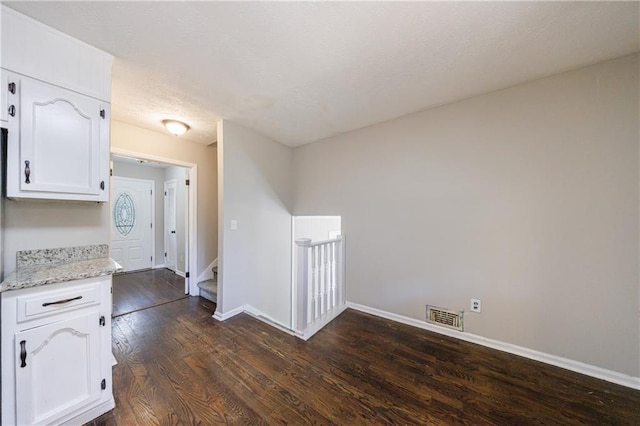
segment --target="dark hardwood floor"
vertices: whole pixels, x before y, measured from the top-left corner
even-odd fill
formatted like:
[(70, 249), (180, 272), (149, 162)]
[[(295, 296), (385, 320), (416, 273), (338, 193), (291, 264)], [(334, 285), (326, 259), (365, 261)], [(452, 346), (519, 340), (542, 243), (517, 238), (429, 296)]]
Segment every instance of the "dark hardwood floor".
[(243, 313), (222, 323), (211, 318), (215, 305), (201, 298), (190, 297), (116, 318), (113, 322), (114, 353), (119, 363), (114, 369), (115, 409), (94, 421), (94, 425), (199, 424), (339, 424), (350, 425), (373, 424), (638, 424), (640, 420), (640, 392), (558, 368), (350, 310), (346, 312), (307, 342), (285, 334)]
[(113, 315), (114, 317), (187, 297), (184, 290), (184, 278), (167, 269), (153, 269), (148, 270), (118, 274), (113, 276)]

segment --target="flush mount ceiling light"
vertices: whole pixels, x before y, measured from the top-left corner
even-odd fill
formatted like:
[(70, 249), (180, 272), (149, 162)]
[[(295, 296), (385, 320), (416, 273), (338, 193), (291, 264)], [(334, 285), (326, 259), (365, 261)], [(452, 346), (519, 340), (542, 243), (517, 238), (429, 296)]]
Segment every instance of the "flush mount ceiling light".
[(182, 135), (187, 132), (191, 128), (187, 124), (177, 120), (172, 120), (166, 119), (162, 121), (162, 122), (168, 131), (172, 134), (178, 136)]

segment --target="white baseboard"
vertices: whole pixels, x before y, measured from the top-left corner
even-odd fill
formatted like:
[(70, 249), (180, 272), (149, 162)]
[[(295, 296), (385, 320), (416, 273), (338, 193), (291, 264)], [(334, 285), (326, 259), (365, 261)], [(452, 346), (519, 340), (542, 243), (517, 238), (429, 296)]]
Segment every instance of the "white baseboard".
[(111, 410), (115, 407), (115, 402), (112, 396), (106, 401), (70, 419), (63, 419), (61, 424), (74, 425), (81, 425), (89, 422)]
[(245, 313), (261, 321), (290, 335), (294, 335), (294, 332), (287, 327), (261, 311), (250, 305), (243, 305), (225, 313), (221, 313), (217, 311), (213, 314), (213, 318), (219, 321), (224, 321), (228, 319), (241, 313)]
[(503, 342), (468, 333), (437, 326), (423, 321), (351, 302), (346, 302), (349, 308), (394, 321), (423, 329), (463, 340), (545, 363), (627, 387), (640, 390), (640, 377), (636, 377), (617, 372), (566, 358)]
[(325, 326), (336, 318), (345, 311), (348, 307), (348, 305), (344, 305), (344, 306), (337, 308), (335, 312), (332, 313), (332, 315), (327, 317), (322, 321), (316, 324), (312, 327), (306, 330), (305, 332), (301, 333), (297, 331), (295, 333), (296, 336), (306, 341), (310, 338)]
[(159, 269), (166, 268), (166, 266), (163, 262), (163, 264), (159, 264), (155, 265), (152, 266), (152, 269)]
[(291, 335), (294, 335), (294, 332), (286, 326), (277, 321), (276, 320), (250, 305), (244, 305), (244, 312), (259, 320), (284, 332)]
[(231, 310), (224, 313), (220, 312), (216, 309), (216, 310), (213, 315), (213, 318), (219, 321), (224, 321), (232, 317), (244, 312), (244, 305), (243, 305)]
[(178, 275), (184, 278), (186, 278), (186, 276), (185, 272), (177, 270), (173, 271)]

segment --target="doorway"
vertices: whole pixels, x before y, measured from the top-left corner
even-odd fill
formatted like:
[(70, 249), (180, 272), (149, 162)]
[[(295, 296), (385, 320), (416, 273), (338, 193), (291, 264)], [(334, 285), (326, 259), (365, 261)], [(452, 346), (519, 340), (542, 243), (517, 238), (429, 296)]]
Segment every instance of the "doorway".
[[(112, 189), (111, 200), (112, 234), (112, 257), (123, 266), (124, 273), (114, 276), (113, 290), (114, 314), (123, 314), (181, 298), (191, 293), (189, 276), (190, 256), (189, 250), (191, 241), (189, 221), (190, 213), (190, 176), (192, 170), (184, 166), (114, 154), (112, 158)], [(120, 228), (124, 233), (134, 234), (129, 228), (134, 228), (144, 233), (149, 250), (142, 252), (147, 263), (132, 266), (126, 261), (125, 254), (117, 238), (123, 238), (118, 232)], [(144, 198), (150, 208), (148, 220), (139, 198)], [(131, 186), (143, 182), (144, 186), (134, 192)], [(127, 186), (124, 191), (120, 182), (126, 182)]]

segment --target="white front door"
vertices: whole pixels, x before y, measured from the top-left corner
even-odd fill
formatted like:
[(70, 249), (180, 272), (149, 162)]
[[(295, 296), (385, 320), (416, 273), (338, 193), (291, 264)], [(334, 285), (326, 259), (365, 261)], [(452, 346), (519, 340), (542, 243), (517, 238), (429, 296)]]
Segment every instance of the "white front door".
[(176, 180), (171, 180), (164, 183), (164, 191), (165, 196), (164, 200), (165, 222), (165, 267), (175, 272), (177, 267), (177, 235), (176, 196)]
[(153, 181), (120, 177), (112, 177), (113, 194), (111, 206), (111, 257), (123, 266), (124, 271), (129, 271), (152, 268), (153, 263), (152, 253), (153, 231)]

